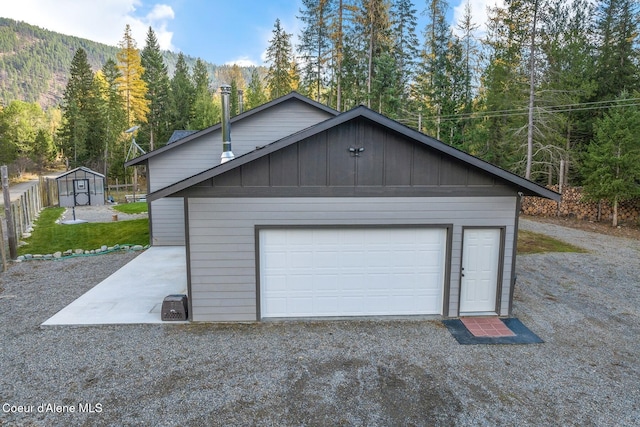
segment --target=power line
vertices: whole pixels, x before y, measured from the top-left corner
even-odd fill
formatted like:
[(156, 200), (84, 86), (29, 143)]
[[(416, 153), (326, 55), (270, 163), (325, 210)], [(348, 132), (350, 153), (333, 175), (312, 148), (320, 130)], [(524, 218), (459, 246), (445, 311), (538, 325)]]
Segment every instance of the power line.
[[(587, 102), (583, 103), (565, 104), (547, 107), (536, 107), (536, 110), (545, 114), (594, 110), (606, 108), (615, 108), (635, 106), (640, 105), (640, 98), (630, 98), (625, 100), (621, 103), (615, 100)], [(521, 107), (512, 109), (474, 112), (439, 116), (424, 116), (423, 119), (426, 120), (455, 121), (463, 119), (478, 119), (498, 117), (507, 117), (524, 115), (528, 114), (528, 107)], [(603, 105), (605, 104), (614, 104), (612, 105)], [(413, 113), (414, 117), (417, 114)]]

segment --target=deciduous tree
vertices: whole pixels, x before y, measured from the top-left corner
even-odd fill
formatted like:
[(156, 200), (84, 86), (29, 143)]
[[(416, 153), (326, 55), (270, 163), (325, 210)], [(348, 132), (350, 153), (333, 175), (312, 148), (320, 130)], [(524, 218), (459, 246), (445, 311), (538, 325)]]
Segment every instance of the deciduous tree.
[(140, 52), (137, 48), (136, 43), (131, 34), (131, 28), (127, 23), (123, 38), (119, 44), (120, 50), (117, 55), (118, 65), (121, 75), (118, 80), (118, 87), (122, 94), (127, 114), (127, 122), (128, 126), (145, 123), (147, 122), (147, 115), (149, 112), (149, 101), (147, 98), (147, 84), (143, 78), (143, 74), (144, 70), (142, 66)]

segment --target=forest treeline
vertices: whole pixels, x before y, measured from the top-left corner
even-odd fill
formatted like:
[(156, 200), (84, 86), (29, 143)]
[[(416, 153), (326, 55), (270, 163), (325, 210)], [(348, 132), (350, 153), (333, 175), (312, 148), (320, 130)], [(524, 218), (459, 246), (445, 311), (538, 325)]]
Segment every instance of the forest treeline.
[[(264, 70), (231, 68), (224, 79), (233, 86), (234, 110), (237, 114), (241, 99), (247, 109), (294, 90), (341, 111), (361, 104), (444, 142), (542, 184), (565, 183), (584, 185), (591, 197), (618, 200), (640, 194), (640, 145), (638, 141), (640, 81), (639, 8), (636, 0), (506, 0), (503, 5), (490, 8), (486, 32), (480, 34), (468, 1), (462, 18), (457, 22), (447, 22), (448, 3), (444, 0), (303, 0), (298, 16), (300, 33), (290, 34), (277, 19), (267, 51)], [(114, 56), (107, 56), (98, 71), (93, 72), (86, 49), (76, 48), (61, 106), (58, 130), (45, 132), (58, 156), (95, 165), (121, 173), (127, 137), (123, 130), (139, 125), (136, 137), (147, 150), (165, 143), (172, 129), (201, 129), (220, 120), (211, 71), (201, 59), (187, 65), (184, 55), (178, 53), (172, 74), (150, 28), (144, 48), (139, 49), (126, 33)], [(72, 91), (73, 80), (85, 82), (83, 91)], [(0, 31), (0, 46), (12, 37)], [(426, 18), (425, 26), (418, 28), (419, 13)], [(235, 89), (244, 90), (244, 98), (239, 98)]]

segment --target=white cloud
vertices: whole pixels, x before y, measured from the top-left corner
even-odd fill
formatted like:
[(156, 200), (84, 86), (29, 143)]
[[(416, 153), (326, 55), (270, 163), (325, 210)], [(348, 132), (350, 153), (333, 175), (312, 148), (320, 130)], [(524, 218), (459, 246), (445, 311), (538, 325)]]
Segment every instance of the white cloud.
[(167, 25), (175, 16), (171, 7), (163, 4), (155, 4), (146, 16), (136, 16), (136, 10), (143, 5), (141, 0), (120, 0), (98, 1), (76, 0), (19, 0), (4, 3), (0, 12), (1, 16), (18, 20), (64, 34), (80, 37), (115, 46), (122, 39), (126, 23), (131, 26), (132, 35), (140, 49), (144, 46), (149, 25), (153, 28), (162, 49), (171, 49), (173, 33), (167, 30)]
[(453, 8), (453, 19), (452, 26), (455, 34), (460, 35), (457, 26), (464, 16), (466, 4), (468, 2), (471, 8), (472, 23), (480, 27), (476, 30), (476, 36), (480, 37), (485, 35), (487, 30), (488, 14), (488, 8), (498, 6), (504, 7), (504, 0), (460, 0), (459, 4)]
[(226, 62), (225, 65), (237, 65), (241, 67), (244, 67), (257, 66), (258, 64), (247, 56), (243, 56), (233, 60), (229, 61)]

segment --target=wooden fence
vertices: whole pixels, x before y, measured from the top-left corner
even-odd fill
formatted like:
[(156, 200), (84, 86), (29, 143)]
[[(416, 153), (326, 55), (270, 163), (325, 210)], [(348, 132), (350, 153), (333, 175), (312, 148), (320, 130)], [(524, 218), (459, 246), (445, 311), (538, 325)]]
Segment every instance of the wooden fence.
[[(2, 225), (4, 229), (0, 234), (3, 247), (11, 246), (8, 240), (9, 236), (15, 236), (16, 241), (20, 241), (32, 226), (40, 211), (46, 207), (58, 205), (58, 199), (57, 184), (55, 178), (49, 178), (41, 177), (35, 182), (16, 199), (11, 201), (9, 209), (2, 209)], [(6, 227), (7, 222), (4, 218), (6, 212), (10, 213), (12, 221), (13, 234)], [(2, 259), (0, 259), (0, 264), (2, 263)]]

